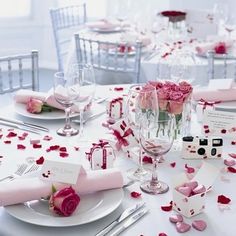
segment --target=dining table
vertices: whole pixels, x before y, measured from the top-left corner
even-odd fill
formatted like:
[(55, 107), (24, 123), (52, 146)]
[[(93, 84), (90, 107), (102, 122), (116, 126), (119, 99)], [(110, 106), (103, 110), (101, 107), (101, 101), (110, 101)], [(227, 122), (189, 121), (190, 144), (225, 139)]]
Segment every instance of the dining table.
[[(209, 35), (207, 38), (195, 37), (190, 34), (183, 33), (176, 36), (170, 35), (167, 27), (160, 29), (157, 34), (147, 30), (143, 31), (138, 29), (131, 22), (124, 23), (124, 27), (119, 27), (114, 23), (114, 27), (106, 29), (96, 27), (92, 27), (93, 21), (81, 29), (74, 31), (84, 38), (107, 42), (120, 43), (128, 42), (132, 44), (137, 40), (141, 42), (143, 46), (141, 52), (140, 75), (139, 83), (144, 83), (149, 80), (163, 79), (174, 80), (179, 77), (190, 82), (195, 85), (206, 86), (210, 78), (209, 63), (206, 52), (205, 54), (199, 54), (196, 49), (196, 47), (202, 44), (207, 44), (215, 42), (222, 42), (230, 40), (226, 37), (221, 35)], [(107, 74), (102, 72), (98, 74), (98, 80), (100, 84), (123, 83), (133, 83), (136, 81), (131, 81), (121, 77), (112, 75), (112, 83), (110, 73)], [(76, 57), (75, 40), (73, 35), (68, 50), (68, 54), (65, 60), (64, 68), (69, 68), (70, 65), (76, 62)], [(215, 61), (215, 78), (223, 78), (224, 57), (220, 55)], [(228, 77), (233, 77), (234, 65), (233, 60), (229, 60), (227, 63)], [(135, 54), (132, 52), (128, 59), (134, 57)], [(233, 45), (232, 54), (235, 55), (235, 48)]]
[[(106, 200), (114, 203), (110, 211), (104, 212), (102, 207), (98, 211), (96, 203), (87, 201), (88, 205), (85, 206), (87, 219), (70, 224), (70, 217), (63, 217), (66, 218), (59, 226), (56, 222), (59, 216), (52, 216), (48, 209), (42, 210), (25, 203), (28, 207), (27, 214), (32, 214), (32, 218), (27, 217), (22, 213), (15, 218), (13, 210), (9, 212), (8, 207), (0, 207), (0, 236), (15, 236), (19, 235), (30, 236), (45, 236), (62, 235), (75, 236), (79, 235), (88, 236), (93, 236), (106, 226), (117, 218), (124, 210), (138, 203), (145, 202), (148, 213), (121, 233), (120, 235), (134, 236), (147, 236), (166, 235), (170, 236), (179, 235), (176, 229), (175, 224), (170, 222), (169, 217), (178, 213), (173, 210), (163, 210), (164, 206), (169, 206), (173, 198), (174, 184), (175, 177), (186, 172), (186, 165), (195, 169), (194, 175), (200, 167), (203, 160), (191, 160), (183, 159), (181, 155), (181, 150), (171, 149), (164, 157), (164, 161), (158, 164), (158, 174), (161, 180), (165, 181), (170, 187), (169, 191), (163, 194), (156, 195), (152, 195), (142, 192), (139, 187), (141, 181), (136, 181), (132, 184), (119, 189), (123, 196), (116, 195), (111, 199)], [(62, 145), (67, 148), (70, 158), (79, 158), (83, 160), (85, 168), (89, 169), (90, 165), (86, 157), (85, 152), (89, 150), (93, 142), (97, 142), (100, 139), (112, 140), (112, 135), (106, 124), (108, 117), (106, 113), (99, 116), (86, 122), (84, 129), (84, 136), (63, 137), (56, 134), (56, 130), (64, 125), (64, 117), (63, 110), (60, 114), (52, 115), (37, 114), (33, 115), (28, 113), (20, 108), (12, 100), (12, 104), (7, 106), (1, 105), (0, 116), (9, 119), (15, 119), (49, 128), (49, 132), (40, 131), (39, 133), (34, 133), (29, 130), (22, 130), (23, 125), (18, 128), (0, 124), (1, 133), (0, 144), (0, 178), (12, 173), (17, 169), (17, 165), (24, 163), (31, 163), (37, 160), (42, 156), (46, 157), (50, 157), (51, 153), (42, 148), (34, 149), (30, 146), (30, 142), (41, 140), (40, 144), (45, 147), (51, 145)], [(224, 141), (222, 158), (205, 160), (203, 161), (213, 165), (219, 169), (219, 174), (212, 187), (207, 193), (204, 212), (190, 218), (184, 217), (184, 222), (191, 225), (194, 220), (204, 220), (207, 224), (206, 230), (200, 232), (192, 227), (185, 235), (193, 236), (202, 235), (209, 235), (219, 236), (223, 235), (234, 236), (236, 229), (235, 223), (236, 211), (236, 190), (235, 186), (236, 174), (227, 171), (224, 161), (230, 153), (236, 153), (236, 146), (232, 144), (232, 138), (226, 139), (225, 137)], [(119, 85), (103, 85), (97, 86), (96, 91), (95, 98), (102, 98), (119, 97), (127, 94), (128, 90), (131, 85), (117, 84)], [(138, 163), (137, 159), (128, 158), (126, 153), (122, 151), (116, 151), (116, 159), (114, 163), (114, 167), (119, 169), (122, 173), (125, 179), (129, 182), (126, 177), (127, 170), (137, 167)], [(93, 114), (106, 110), (106, 101), (96, 104), (96, 99), (94, 99), (91, 110), (85, 114), (85, 118)], [(191, 123), (191, 135), (201, 135), (201, 124), (197, 121), (195, 112), (193, 109)], [(220, 204), (217, 200), (219, 195), (223, 195), (232, 200), (227, 204)], [(16, 137), (11, 137), (6, 138), (6, 134), (13, 130), (17, 133)], [(111, 190), (105, 190), (100, 200), (106, 205), (105, 195)], [(29, 134), (25, 140), (19, 140), (22, 136), (25, 132)], [(132, 192), (141, 193), (137, 198), (132, 197)], [(144, 163), (144, 168), (151, 169), (151, 164)], [(18, 144), (22, 144), (27, 147), (24, 149), (19, 148)], [(76, 118), (76, 114), (72, 114), (71, 120)], [(39, 219), (43, 216), (45, 220), (42, 223)], [(79, 128), (78, 124), (72, 123), (74, 127)], [(149, 174), (142, 179), (150, 178)], [(23, 178), (31, 178), (30, 174)], [(6, 140), (11, 140), (11, 143), (7, 143)], [(45, 135), (50, 138), (44, 139)], [(111, 235), (112, 231), (106, 235)]]

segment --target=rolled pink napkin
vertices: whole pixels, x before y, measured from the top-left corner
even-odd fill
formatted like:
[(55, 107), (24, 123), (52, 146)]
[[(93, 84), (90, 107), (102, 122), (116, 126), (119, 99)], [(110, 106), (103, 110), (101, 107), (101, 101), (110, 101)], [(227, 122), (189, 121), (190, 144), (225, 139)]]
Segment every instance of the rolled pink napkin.
[[(0, 182), (0, 206), (4, 206), (11, 205), (33, 200), (38, 200), (42, 197), (47, 198), (52, 192), (52, 183), (42, 180), (37, 177), (30, 178), (20, 178), (10, 182)], [(108, 169), (106, 170), (101, 170), (91, 171), (80, 175), (76, 184), (72, 186), (78, 194), (85, 194), (98, 191), (124, 187), (123, 186), (123, 179), (122, 175), (120, 171), (116, 169)], [(58, 183), (53, 183), (57, 190), (61, 189), (68, 186), (68, 184)]]
[(98, 21), (90, 22), (86, 23), (86, 26), (90, 28), (97, 28), (102, 30), (111, 29), (115, 28), (120, 26), (120, 23), (119, 22), (111, 21), (110, 21), (106, 19), (102, 19)]
[[(48, 93), (34, 91), (30, 90), (22, 89), (16, 92), (14, 96), (14, 99), (16, 103), (21, 103), (26, 104), (30, 98), (33, 98), (38, 99), (42, 101), (52, 107), (54, 107), (58, 109), (64, 110), (64, 107), (58, 103), (54, 97), (52, 89), (47, 92)], [(74, 105), (71, 110), (73, 111), (71, 112), (79, 112), (79, 110), (78, 106)]]
[(193, 90), (193, 99), (197, 101), (203, 99), (207, 101), (236, 101), (236, 86), (232, 87), (234, 88), (228, 89), (216, 90), (210, 89), (210, 90), (206, 88), (204, 89)]
[[(225, 41), (220, 41), (208, 43), (204, 43), (200, 44), (197, 46), (196, 45), (196, 50), (198, 54), (205, 54), (210, 50), (215, 50), (216, 53), (223, 53), (222, 50), (222, 48), (217, 47), (219, 46), (223, 46), (224, 44), (226, 52), (227, 54), (227, 52), (233, 45), (234, 41), (232, 40), (223, 40)], [(219, 52), (217, 51), (218, 49), (219, 51)]]

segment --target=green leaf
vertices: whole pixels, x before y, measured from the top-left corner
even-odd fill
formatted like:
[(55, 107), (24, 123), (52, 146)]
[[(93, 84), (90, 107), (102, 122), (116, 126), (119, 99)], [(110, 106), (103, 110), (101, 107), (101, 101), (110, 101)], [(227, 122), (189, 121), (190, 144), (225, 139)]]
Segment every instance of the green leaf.
[(57, 191), (56, 187), (52, 184), (52, 194), (53, 194)]

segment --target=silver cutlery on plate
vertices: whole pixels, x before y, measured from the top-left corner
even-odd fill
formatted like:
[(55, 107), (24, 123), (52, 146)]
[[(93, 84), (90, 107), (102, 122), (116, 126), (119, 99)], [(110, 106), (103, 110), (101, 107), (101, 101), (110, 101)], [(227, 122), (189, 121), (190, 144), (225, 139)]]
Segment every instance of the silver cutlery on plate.
[[(87, 118), (84, 119), (84, 124), (89, 121), (98, 117), (106, 113), (106, 111), (101, 111), (103, 112), (96, 113), (92, 115), (87, 117)], [(79, 124), (80, 122), (80, 120), (78, 119), (73, 119), (72, 122), (75, 123)]]
[(110, 236), (117, 236), (122, 232), (125, 230), (134, 223), (140, 219), (146, 214), (147, 214), (149, 210), (147, 208), (143, 208), (143, 209), (137, 212), (133, 215), (126, 221), (125, 222), (125, 223), (112, 233), (108, 235)]
[(131, 207), (127, 209), (116, 219), (108, 225), (103, 229), (96, 234), (95, 236), (102, 236), (106, 235), (117, 225), (126, 219), (130, 216), (135, 212), (142, 208), (145, 204), (145, 202), (141, 203), (139, 203), (134, 206)]

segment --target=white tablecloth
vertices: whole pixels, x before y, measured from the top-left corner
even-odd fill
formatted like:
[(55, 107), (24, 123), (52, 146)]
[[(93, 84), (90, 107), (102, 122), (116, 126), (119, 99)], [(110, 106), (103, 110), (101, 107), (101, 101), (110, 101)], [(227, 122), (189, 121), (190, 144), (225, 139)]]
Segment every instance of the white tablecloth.
[[(125, 197), (117, 210), (103, 218), (91, 223), (79, 226), (55, 228), (45, 227), (25, 223), (12, 217), (6, 212), (4, 208), (0, 207), (0, 236), (15, 236), (19, 235), (30, 236), (43, 236), (66, 235), (75, 236), (79, 235), (88, 236), (92, 236), (114, 219), (126, 208), (133, 205), (138, 202), (145, 201), (147, 206), (150, 210), (148, 214), (126, 230), (121, 235), (133, 236), (140, 235), (157, 235), (161, 232), (165, 232), (169, 236), (179, 235), (176, 230), (174, 225), (169, 222), (169, 216), (176, 212), (165, 212), (161, 210), (161, 205), (168, 205), (172, 198), (172, 180), (175, 176), (184, 171), (184, 165), (186, 162), (189, 166), (198, 167), (201, 161), (197, 160), (182, 160), (178, 152), (171, 151), (165, 157), (165, 162), (159, 165), (158, 170), (160, 178), (169, 184), (170, 190), (164, 194), (155, 196), (142, 193), (141, 199), (135, 199), (130, 197), (130, 192), (133, 191), (141, 192), (138, 182), (124, 190)], [(204, 232), (200, 232), (192, 228), (186, 235), (193, 236), (197, 235), (220, 236), (224, 235), (231, 236), (235, 235), (236, 197), (236, 191), (235, 184), (236, 178), (235, 174), (229, 173), (223, 174), (221, 173), (215, 182), (212, 190), (207, 194), (206, 201), (206, 209), (203, 213), (189, 219), (185, 219), (185, 222), (190, 223), (194, 220), (201, 219), (206, 221), (208, 226)], [(64, 120), (33, 120), (15, 114), (13, 107), (1, 107), (1, 116), (8, 117), (12, 117), (39, 124), (50, 128), (50, 133), (55, 139), (57, 144), (70, 147), (76, 141), (77, 137), (70, 138), (60, 137), (55, 134), (56, 129), (64, 124)], [(21, 162), (29, 154), (22, 151), (18, 151), (16, 156), (16, 150), (9, 148), (6, 152), (6, 145), (0, 139), (0, 154), (4, 156), (1, 160), (0, 171), (1, 176), (15, 168), (17, 162)], [(92, 121), (88, 122), (85, 126), (85, 139), (94, 140), (101, 138), (105, 138), (108, 134), (108, 130), (100, 124), (106, 120), (106, 114)], [(117, 157), (115, 166), (125, 172), (126, 170), (136, 166), (136, 163), (124, 156), (121, 152)], [(230, 209), (223, 211), (220, 210), (217, 203), (217, 196), (223, 194), (231, 198), (232, 202), (229, 206)], [(97, 95), (122, 94), (125, 91), (116, 92), (108, 86), (97, 88)], [(236, 151), (235, 146), (231, 145), (229, 140), (225, 140), (223, 158), (227, 158), (228, 154)], [(208, 160), (208, 162), (220, 168), (225, 167), (222, 160)], [(192, 133), (199, 134), (199, 124), (193, 119)], [(176, 168), (170, 167), (170, 162), (176, 162)], [(222, 176), (230, 180), (227, 183), (221, 180)], [(30, 134), (32, 138), (37, 138), (39, 135)], [(32, 156), (36, 156), (39, 154), (36, 149)], [(10, 169), (6, 170), (5, 166)]]

